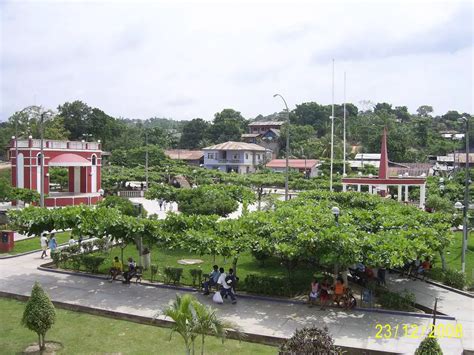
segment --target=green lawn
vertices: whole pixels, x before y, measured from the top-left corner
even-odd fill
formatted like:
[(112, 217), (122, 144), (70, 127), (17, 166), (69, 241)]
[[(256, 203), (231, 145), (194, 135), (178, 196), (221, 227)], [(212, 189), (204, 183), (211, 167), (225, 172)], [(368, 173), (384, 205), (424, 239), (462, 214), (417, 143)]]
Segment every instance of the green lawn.
[[(184, 268), (181, 284), (188, 285), (192, 285), (192, 278), (188, 270), (199, 268), (203, 270), (203, 275), (208, 273), (212, 270), (212, 266), (216, 264), (220, 267), (224, 267), (226, 271), (232, 266), (232, 261), (228, 258), (225, 262), (223, 256), (216, 256), (215, 261), (212, 255), (194, 255), (182, 250), (165, 250), (156, 248), (151, 250), (152, 260), (152, 264), (158, 265), (158, 281), (163, 281), (163, 270), (166, 266)], [(265, 261), (264, 267), (249, 253), (244, 253), (239, 258), (237, 265), (237, 274), (242, 282), (248, 274), (287, 277), (286, 269), (280, 265), (280, 260), (276, 258), (271, 258)], [(312, 275), (320, 270), (307, 264), (302, 264), (293, 272), (294, 287), (298, 290), (306, 290), (311, 282)], [(101, 254), (107, 258), (100, 268), (101, 273), (108, 273), (114, 257), (117, 256), (121, 258), (121, 249), (117, 247), (112, 249), (109, 253)], [(123, 256), (125, 265), (127, 262), (127, 258), (131, 257), (138, 261), (138, 253), (135, 246), (129, 245), (124, 250)], [(181, 259), (200, 259), (205, 262), (197, 265), (182, 265), (177, 262)], [(151, 278), (150, 270), (146, 270), (143, 276), (147, 279)]]
[[(4, 254), (0, 254), (1, 255), (13, 255), (26, 252), (40, 249), (40, 237), (34, 237), (16, 242), (15, 241), (14, 249), (10, 253)], [(56, 239), (58, 244), (64, 243), (68, 241), (70, 237), (70, 232), (61, 232), (56, 234)], [(49, 250), (48, 253), (49, 256)]]
[[(170, 342), (170, 329), (138, 324), (132, 322), (112, 319), (88, 314), (57, 309), (57, 316), (56, 323), (46, 336), (46, 340), (54, 341), (62, 343), (64, 348), (59, 354), (185, 354), (184, 343), (176, 332)], [(9, 321), (0, 321), (0, 341), (2, 354), (13, 354), (20, 353), (29, 345), (38, 341), (35, 333), (23, 327), (20, 323), (25, 303), (8, 299), (0, 298), (0, 319)], [(226, 340), (223, 345), (219, 339), (212, 337), (206, 337), (205, 354), (277, 354), (277, 348), (269, 346), (232, 340)], [(196, 343), (196, 354), (200, 353), (200, 346)]]
[[(462, 239), (462, 231), (454, 233), (454, 240), (448, 248), (445, 254), (448, 268), (457, 270), (461, 270)], [(468, 236), (468, 245), (466, 253), (466, 275), (468, 281), (472, 284), (474, 280), (474, 236), (472, 234)], [(435, 261), (436, 265), (435, 266), (436, 268), (441, 267), (441, 262), (439, 256)]]

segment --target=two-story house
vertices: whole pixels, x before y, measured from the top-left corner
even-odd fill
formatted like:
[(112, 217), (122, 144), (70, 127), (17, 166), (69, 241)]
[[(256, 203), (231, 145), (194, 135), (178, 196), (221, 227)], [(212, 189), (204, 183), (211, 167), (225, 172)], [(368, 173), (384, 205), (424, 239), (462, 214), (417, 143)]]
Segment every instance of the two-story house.
[(207, 147), (203, 149), (204, 155), (204, 167), (208, 169), (217, 169), (226, 172), (236, 172), (242, 174), (255, 172), (258, 166), (267, 163), (271, 158), (272, 151), (259, 145), (250, 143), (238, 142), (227, 142)]
[(257, 144), (263, 146), (264, 148), (272, 150), (274, 159), (277, 156), (279, 151), (279, 145), (280, 131), (281, 127), (284, 122), (278, 121), (257, 121), (249, 124), (248, 127), (248, 133), (242, 135), (241, 139), (245, 142)]

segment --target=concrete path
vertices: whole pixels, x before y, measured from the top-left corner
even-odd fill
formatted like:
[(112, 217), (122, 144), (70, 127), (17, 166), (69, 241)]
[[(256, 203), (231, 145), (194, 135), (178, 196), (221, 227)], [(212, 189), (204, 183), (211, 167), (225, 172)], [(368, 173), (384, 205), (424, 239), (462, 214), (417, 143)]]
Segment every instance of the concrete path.
[(402, 277), (398, 274), (387, 274), (387, 287), (393, 291), (400, 292), (407, 290), (415, 294), (417, 303), (430, 309), (434, 309), (435, 298), (438, 298), (437, 309), (443, 313), (455, 317), (458, 322), (462, 325), (465, 335), (463, 342), (464, 349), (474, 351), (474, 299), (425, 282), (420, 280), (414, 280)]
[[(413, 337), (405, 336), (399, 331), (397, 338), (383, 339), (375, 339), (377, 324), (389, 324), (394, 328), (399, 324), (401, 329), (404, 324), (417, 325), (420, 329), (429, 327), (430, 319), (421, 317), (371, 312), (332, 310), (321, 311), (317, 308), (309, 308), (305, 305), (298, 304), (245, 299), (240, 298), (236, 306), (229, 303), (222, 305), (214, 305), (221, 317), (236, 322), (247, 332), (278, 337), (290, 337), (296, 329), (305, 326), (327, 326), (337, 345), (398, 353), (412, 354), (422, 339), (420, 335)], [(85, 277), (40, 271), (36, 267), (44, 263), (39, 253), (0, 261), (0, 291), (10, 292), (22, 295), (29, 295), (34, 282), (39, 281), (50, 295), (52, 300), (149, 317), (155, 316), (173, 299), (178, 291), (150, 286), (134, 285), (129, 286)], [(445, 338), (439, 340), (445, 354), (462, 354), (464, 344), (473, 340), (472, 333), (466, 334), (463, 341), (453, 338)], [(206, 304), (212, 304), (211, 298), (195, 293), (199, 300)], [(456, 326), (456, 321), (439, 320), (438, 324)]]

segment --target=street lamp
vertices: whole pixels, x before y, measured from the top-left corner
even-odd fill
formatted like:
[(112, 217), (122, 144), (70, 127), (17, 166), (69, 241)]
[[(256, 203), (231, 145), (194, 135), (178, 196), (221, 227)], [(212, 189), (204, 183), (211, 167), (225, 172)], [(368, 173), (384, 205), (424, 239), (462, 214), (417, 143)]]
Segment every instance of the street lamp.
[(273, 97), (280, 97), (284, 103), (286, 109), (287, 115), (287, 126), (286, 147), (286, 155), (285, 176), (285, 201), (289, 200), (288, 199), (288, 191), (289, 169), (289, 161), (290, 139), (290, 119), (288, 106), (285, 99), (284, 99), (282, 95), (278, 94), (274, 94)]
[(460, 202), (459, 201), (455, 203), (454, 207), (459, 210), (463, 209), (463, 236), (462, 245), (461, 264), (461, 268), (462, 272), (465, 272), (465, 256), (466, 252), (467, 228), (468, 228), (467, 223), (467, 206), (465, 203), (464, 205)]
[(83, 132), (82, 137), (84, 137), (84, 138), (87, 143), (89, 141), (89, 137), (90, 139), (93, 135), (92, 134), (84, 133)]
[(338, 207), (334, 206), (335, 207), (332, 207), (331, 211), (334, 216), (336, 224), (337, 226), (338, 224), (338, 220), (340, 212), (340, 209)]

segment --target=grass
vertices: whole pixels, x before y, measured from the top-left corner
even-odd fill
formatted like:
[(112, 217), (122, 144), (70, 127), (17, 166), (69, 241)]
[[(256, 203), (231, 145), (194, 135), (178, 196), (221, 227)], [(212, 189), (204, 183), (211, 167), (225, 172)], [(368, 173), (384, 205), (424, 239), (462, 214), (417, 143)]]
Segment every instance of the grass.
[[(192, 279), (189, 270), (194, 269), (201, 269), (204, 275), (208, 274), (212, 271), (212, 267), (215, 263), (226, 270), (232, 267), (232, 260), (228, 259), (226, 260), (221, 256), (216, 256), (215, 261), (212, 255), (197, 255), (181, 250), (166, 250), (156, 248), (151, 250), (152, 264), (158, 265), (158, 278), (153, 281), (163, 281), (163, 271), (166, 266), (174, 267), (183, 269), (183, 276), (181, 279), (181, 284), (186, 285), (192, 285)], [(249, 253), (244, 253), (239, 257), (237, 265), (237, 274), (241, 281), (244, 281), (246, 276), (250, 274), (287, 277), (286, 269), (280, 265), (279, 259), (273, 258), (266, 260), (264, 266)], [(302, 263), (293, 273), (294, 286), (297, 291), (308, 289), (313, 274), (319, 271), (316, 267)], [(100, 273), (107, 274), (111, 266), (113, 258), (117, 256), (121, 259), (121, 248), (115, 247), (107, 253), (99, 254), (106, 257), (106, 259), (99, 269)], [(129, 256), (138, 261), (138, 252), (135, 246), (129, 245), (124, 250), (123, 257), (125, 265)], [(193, 265), (182, 265), (177, 262), (181, 259), (201, 259), (204, 263)], [(144, 278), (150, 280), (151, 276), (150, 270), (145, 270), (144, 274)], [(243, 286), (243, 282), (239, 282), (239, 287)]]
[[(15, 242), (13, 250), (11, 252), (2, 254), (0, 252), (0, 255), (13, 255), (27, 252), (41, 249), (40, 244), (40, 237), (34, 237)], [(58, 245), (64, 243), (68, 241), (70, 237), (70, 232), (56, 232), (56, 238)], [(49, 250), (48, 253), (49, 256)]]
[[(58, 354), (169, 354), (185, 354), (184, 343), (176, 332), (170, 340), (170, 329), (138, 324), (132, 322), (58, 309), (56, 323), (46, 335), (46, 340), (59, 342), (63, 344), (63, 348)], [(8, 299), (0, 298), (0, 319), (9, 321), (0, 323), (0, 341), (2, 345), (1, 354), (13, 354), (20, 353), (29, 345), (38, 341), (35, 333), (21, 326), (20, 322), (26, 303)], [(227, 340), (223, 343), (215, 337), (206, 337), (205, 354), (276, 354), (277, 350), (275, 347), (233, 340)], [(196, 344), (196, 353), (200, 353), (200, 344)]]
[[(454, 233), (454, 239), (447, 249), (445, 253), (447, 267), (454, 270), (461, 270), (462, 239), (463, 232), (462, 231)], [(468, 244), (466, 254), (466, 266), (465, 268), (467, 281), (472, 284), (474, 281), (474, 242), (473, 238), (470, 234), (468, 237)], [(435, 260), (435, 269), (441, 269), (441, 261), (438, 256)]]

